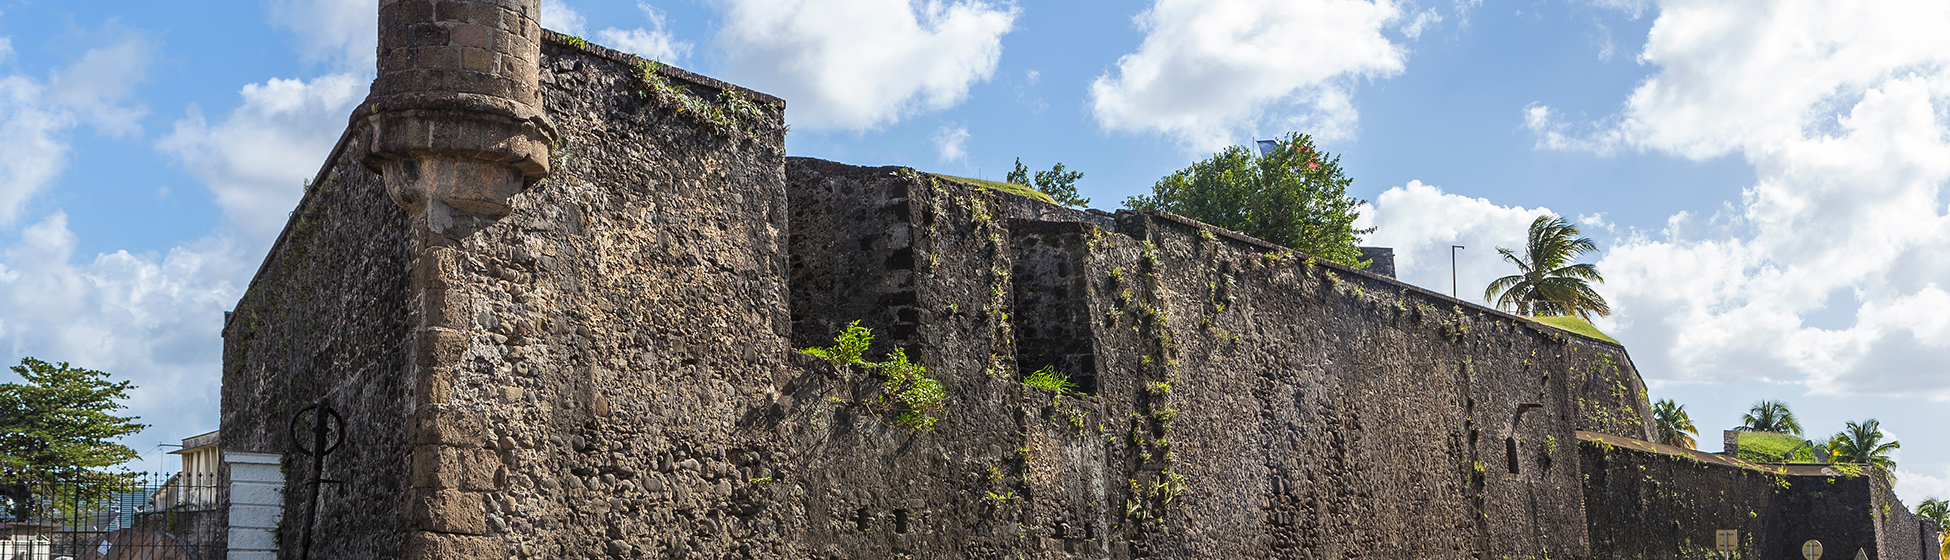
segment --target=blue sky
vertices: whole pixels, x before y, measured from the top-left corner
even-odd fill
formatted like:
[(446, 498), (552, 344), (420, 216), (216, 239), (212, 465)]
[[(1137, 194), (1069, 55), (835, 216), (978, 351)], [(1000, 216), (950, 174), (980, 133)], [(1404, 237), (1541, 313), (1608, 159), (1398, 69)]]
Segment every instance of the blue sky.
[[(1549, 212), (1573, 219), (1606, 250), (1593, 257), (1609, 280), (1600, 290), (1619, 312), (1598, 324), (1626, 344), (1656, 398), (1674, 398), (1691, 409), (1708, 451), (1754, 400), (1788, 400), (1815, 436), (1873, 416), (1904, 443), (1899, 490), (1908, 502), (1950, 493), (1950, 417), (1936, 412), (1950, 397), (1950, 212), (1942, 191), (1950, 176), (1950, 37), (1950, 6), (1936, 0), (1548, 0), (1188, 0), (1021, 2), (870, 0), (546, 0), (545, 25), (787, 98), (790, 153), (865, 165), (893, 164), (998, 179), (1017, 157), (1039, 170), (1060, 161), (1087, 174), (1078, 186), (1099, 208), (1114, 208), (1164, 175), (1224, 146), (1295, 131), (1313, 134), (1344, 163), (1375, 233), (1369, 243), (1397, 247), (1403, 280), (1446, 292), (1449, 244), (1467, 245), (1458, 268), (1465, 297), (1509, 269), (1494, 258), (1494, 246), (1516, 247), (1530, 218)], [(0, 360), (29, 355), (108, 370), (142, 385), (132, 405), (154, 428), (129, 441), (143, 449), (215, 428), (222, 311), (232, 306), (372, 76), (374, 0), (288, 0), (176, 3), (0, 0)]]

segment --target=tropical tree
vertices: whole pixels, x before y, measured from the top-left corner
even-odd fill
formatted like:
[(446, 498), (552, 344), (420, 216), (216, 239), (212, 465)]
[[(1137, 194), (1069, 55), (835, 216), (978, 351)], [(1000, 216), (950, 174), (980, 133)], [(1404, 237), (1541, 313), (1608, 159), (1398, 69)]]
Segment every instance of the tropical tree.
[[(134, 475), (125, 471), (110, 471), (139, 455), (114, 440), (148, 427), (133, 421), (137, 418), (116, 416), (133, 385), (128, 382), (109, 382), (107, 373), (71, 366), (66, 363), (51, 364), (29, 357), (10, 369), (26, 382), (0, 384), (0, 495), (16, 519), (26, 517), (34, 503), (44, 500), (71, 505), (92, 505), (133, 487)], [(52, 488), (62, 496), (33, 495), (37, 488)]]
[(1588, 282), (1602, 283), (1603, 279), (1593, 264), (1573, 262), (1581, 256), (1597, 250), (1595, 242), (1581, 235), (1579, 230), (1559, 216), (1538, 216), (1529, 227), (1524, 254), (1520, 257), (1508, 248), (1497, 247), (1498, 254), (1518, 268), (1519, 273), (1494, 280), (1485, 289), (1485, 299), (1495, 302), (1497, 308), (1528, 316), (1555, 316), (1576, 315), (1589, 322), (1592, 314), (1607, 316), (1611, 312), (1607, 303), (1590, 286)]
[(1367, 266), (1357, 245), (1358, 237), (1374, 230), (1353, 228), (1363, 202), (1346, 194), (1352, 180), (1344, 175), (1337, 157), (1316, 150), (1308, 135), (1294, 133), (1272, 142), (1272, 148), (1259, 154), (1236, 145), (1157, 181), (1150, 195), (1131, 196), (1124, 204), (1134, 210), (1163, 210), (1240, 232), (1314, 256), (1355, 267)]
[(1876, 419), (1869, 419), (1860, 423), (1852, 422), (1845, 423), (1845, 429), (1830, 438), (1829, 445), (1832, 461), (1870, 465), (1890, 470), (1896, 465), (1893, 459), (1889, 457), (1890, 453), (1901, 447), (1898, 441), (1881, 442), (1884, 435)]
[(1663, 399), (1655, 403), (1653, 410), (1658, 431), (1659, 443), (1692, 449), (1697, 449), (1697, 443), (1694, 437), (1698, 435), (1697, 429), (1683, 406), (1672, 401)]
[(1081, 207), (1086, 206), (1090, 199), (1080, 196), (1074, 184), (1084, 176), (1082, 172), (1066, 170), (1063, 162), (1056, 163), (1051, 170), (1034, 172), (1033, 176), (1017, 157), (1012, 171), (1007, 174), (1007, 182), (1032, 188), (1049, 196), (1059, 204)]
[(1751, 431), (1780, 433), (1801, 436), (1803, 431), (1797, 419), (1783, 401), (1764, 400), (1757, 403), (1742, 418), (1744, 425), (1734, 428), (1738, 431)]
[(1941, 499), (1931, 498), (1922, 501), (1918, 506), (1916, 511), (1918, 515), (1932, 520), (1937, 524), (1939, 529), (1941, 556), (1950, 556), (1950, 502)]

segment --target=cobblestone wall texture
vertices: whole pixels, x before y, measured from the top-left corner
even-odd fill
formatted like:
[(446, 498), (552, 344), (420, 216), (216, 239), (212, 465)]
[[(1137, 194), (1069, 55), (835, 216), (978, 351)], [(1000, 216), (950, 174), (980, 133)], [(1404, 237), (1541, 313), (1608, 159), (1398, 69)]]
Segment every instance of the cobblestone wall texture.
[[(315, 557), (352, 558), (1345, 558), (1593, 558), (1576, 429), (1642, 439), (1649, 434), (1643, 386), (1623, 349), (1169, 215), (1071, 210), (900, 167), (858, 167), (784, 155), (783, 101), (543, 31), (536, 96), (555, 132), (546, 180), (506, 199), (507, 215), (459, 213), (441, 228), (393, 203), (380, 176), (363, 165), (357, 122), (303, 202), (226, 327), (223, 433), (231, 450), (284, 452), (286, 422), (299, 406), (326, 398), (347, 417), (349, 445), (330, 458), (316, 527)], [(854, 320), (876, 333), (867, 361), (903, 352), (944, 388), (930, 430), (894, 426), (882, 379), (868, 367), (837, 367), (795, 350), (827, 344)], [(288, 492), (282, 547), (294, 554), (307, 499)], [(1022, 382), (1047, 367), (1070, 376), (1082, 394), (1060, 394)], [(287, 471), (295, 489), (314, 474), (296, 460)]]
[(1823, 544), (1823, 558), (1854, 558), (1858, 550), (1871, 559), (1904, 560), (1939, 560), (1934, 524), (1911, 513), (1897, 500), (1885, 474), (1875, 470), (1858, 471), (1827, 466), (1757, 464), (1640, 441), (1627, 441), (1584, 433), (1579, 448), (1591, 545), (1598, 558), (1635, 559), (1721, 559), (1715, 540), (1716, 530), (1738, 530), (1738, 547), (1729, 557), (1754, 559), (1801, 558), (1804, 543), (1813, 539)]

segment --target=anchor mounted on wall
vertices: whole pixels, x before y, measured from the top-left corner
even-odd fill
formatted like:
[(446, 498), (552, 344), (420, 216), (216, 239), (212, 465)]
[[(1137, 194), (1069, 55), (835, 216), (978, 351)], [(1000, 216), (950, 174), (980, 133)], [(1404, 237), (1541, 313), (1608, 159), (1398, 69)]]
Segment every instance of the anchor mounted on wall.
[[(322, 478), (322, 469), (325, 456), (336, 450), (345, 441), (344, 420), (326, 401), (321, 400), (296, 411), (290, 420), (288, 434), (293, 452), (309, 456), (312, 460), (311, 479), (306, 482), (309, 487), (309, 507), (303, 528), (299, 559), (308, 560), (312, 542), (313, 525), (319, 508), (320, 488), (322, 484), (344, 482)], [(309, 447), (305, 439), (300, 437), (299, 426), (308, 412), (310, 416), (309, 424), (310, 440)]]

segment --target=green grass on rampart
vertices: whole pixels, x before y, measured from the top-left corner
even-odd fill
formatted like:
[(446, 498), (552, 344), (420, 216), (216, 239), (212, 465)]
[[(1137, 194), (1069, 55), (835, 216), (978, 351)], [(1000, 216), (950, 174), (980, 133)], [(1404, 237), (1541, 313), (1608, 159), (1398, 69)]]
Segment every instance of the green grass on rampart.
[(1622, 344), (1597, 329), (1589, 323), (1576, 316), (1535, 316), (1530, 318), (1549, 326), (1616, 344)]
[(1792, 435), (1768, 432), (1740, 432), (1738, 436), (1738, 457), (1744, 460), (1766, 463), (1789, 463), (1795, 450), (1807, 444), (1806, 440)]
[(981, 188), (996, 191), (1027, 197), (1048, 203), (1055, 204), (1054, 200), (1047, 195), (1030, 187), (1011, 183), (984, 180), (934, 173), (928, 173), (939, 178), (965, 183)]

